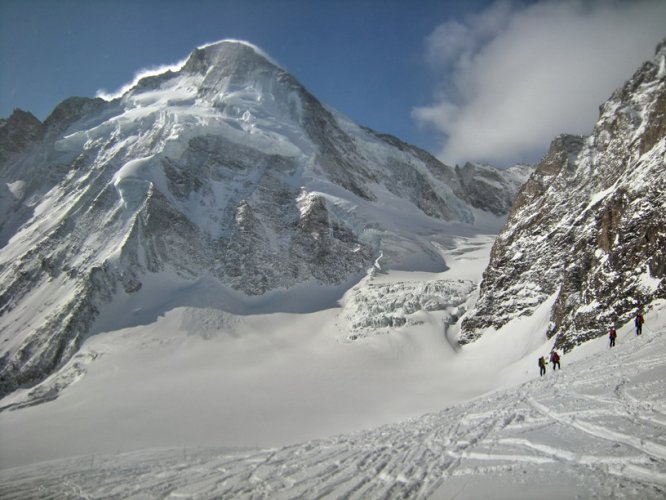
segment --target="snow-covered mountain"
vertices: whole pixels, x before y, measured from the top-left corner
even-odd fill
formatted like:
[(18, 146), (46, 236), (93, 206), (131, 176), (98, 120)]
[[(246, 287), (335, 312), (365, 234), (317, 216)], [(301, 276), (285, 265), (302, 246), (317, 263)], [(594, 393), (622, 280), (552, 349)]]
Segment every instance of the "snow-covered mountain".
[[(502, 171), (480, 165), (446, 166), (424, 151), (358, 125), (320, 103), (296, 79), (254, 47), (243, 42), (223, 41), (196, 49), (185, 62), (171, 70), (141, 79), (120, 96), (111, 100), (72, 98), (61, 103), (43, 123), (19, 109), (0, 124), (0, 395), (42, 379), (72, 357), (90, 332), (112, 329), (128, 325), (127, 317), (147, 305), (137, 300), (148, 275), (178, 275), (180, 282), (163, 285), (176, 288), (208, 279), (248, 298), (309, 283), (350, 286), (372, 268), (444, 269), (438, 248), (447, 239), (447, 223), (480, 226), (501, 222), (517, 190), (531, 172), (525, 165)], [(124, 302), (130, 309), (111, 312), (110, 303)]]
[(531, 314), (544, 303), (553, 304), (549, 322), (542, 331), (556, 340), (554, 345), (567, 351), (585, 340), (606, 334), (610, 327), (625, 322), (641, 308), (649, 310), (653, 301), (666, 296), (666, 45), (665, 40), (658, 47), (654, 59), (644, 64), (600, 109), (600, 117), (591, 135), (584, 137), (564, 135), (553, 140), (549, 151), (517, 196), (507, 223), (495, 242), (476, 306), (464, 320), (461, 342), (469, 342), (488, 332), (495, 332), (514, 318)]
[[(450, 169), (411, 145), (358, 126), (318, 102), (287, 73), (250, 45), (227, 41), (198, 49), (177, 68), (139, 81), (114, 100), (72, 98), (62, 103), (44, 123), (21, 111), (0, 122), (0, 335), (3, 392), (26, 383), (0, 400), (0, 496), (9, 498), (83, 496), (123, 497), (390, 498), (663, 498), (666, 490), (664, 423), (666, 301), (664, 297), (664, 48), (606, 103), (594, 133), (588, 138), (561, 136), (520, 193), (503, 234), (490, 252), (512, 194), (530, 170), (523, 166), (503, 173), (479, 164)], [(581, 345), (562, 356), (562, 369), (539, 378), (536, 360), (556, 346)], [(631, 317), (639, 302), (647, 308), (644, 335), (634, 336)], [(604, 319), (618, 322), (617, 347), (597, 336), (605, 331)], [(480, 291), (481, 272), (491, 260)]]

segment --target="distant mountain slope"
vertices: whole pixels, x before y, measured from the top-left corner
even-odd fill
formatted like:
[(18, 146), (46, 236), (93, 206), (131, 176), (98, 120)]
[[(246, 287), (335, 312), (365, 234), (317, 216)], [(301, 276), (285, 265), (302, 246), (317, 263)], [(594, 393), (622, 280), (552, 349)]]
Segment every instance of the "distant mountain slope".
[(383, 266), (445, 266), (436, 250), (437, 241), (445, 237), (445, 221), (475, 225), (478, 213), (502, 217), (529, 168), (520, 166), (505, 172), (472, 164), (460, 169), (448, 167), (419, 149), (357, 125), (323, 105), (289, 74), (248, 43), (224, 41), (196, 49), (180, 68), (145, 78), (115, 100), (71, 98), (61, 103), (43, 123), (19, 110), (0, 125), (0, 394), (44, 378), (74, 354), (106, 304), (119, 294), (130, 297), (141, 289), (145, 273), (171, 273), (191, 282), (208, 276), (240, 293), (254, 296), (308, 282), (338, 284), (360, 278), (381, 254)]
[(478, 302), (463, 323), (462, 343), (471, 342), (489, 328), (499, 328), (513, 317), (530, 314), (553, 293), (556, 297), (546, 334), (557, 337), (555, 346), (568, 350), (585, 340), (605, 334), (611, 325), (626, 321), (641, 307), (649, 308), (654, 300), (666, 296), (666, 41), (658, 47), (654, 60), (645, 63), (622, 88), (617, 90), (600, 109), (600, 117), (589, 137), (561, 136), (554, 140), (549, 151), (517, 196), (505, 227), (494, 244), (489, 266), (485, 272)]

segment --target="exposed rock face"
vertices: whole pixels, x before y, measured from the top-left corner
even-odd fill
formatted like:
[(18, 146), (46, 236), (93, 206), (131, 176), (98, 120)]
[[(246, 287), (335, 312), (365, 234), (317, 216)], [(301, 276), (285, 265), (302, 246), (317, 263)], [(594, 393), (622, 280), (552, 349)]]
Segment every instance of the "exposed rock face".
[(86, 116), (95, 116), (106, 107), (107, 103), (101, 98), (92, 99), (81, 97), (71, 97), (59, 104), (45, 120), (44, 125), (50, 132), (56, 134), (65, 130), (70, 126)]
[(487, 327), (499, 328), (516, 316), (531, 314), (538, 305), (554, 294), (555, 300), (547, 333), (549, 337), (556, 336), (556, 347), (567, 350), (584, 341), (605, 334), (611, 325), (629, 320), (639, 307), (649, 307), (650, 301), (666, 297), (666, 98), (666, 48), (662, 43), (653, 61), (644, 64), (625, 85), (602, 106), (599, 120), (589, 137), (561, 136), (554, 140), (549, 151), (517, 196), (505, 227), (493, 247), (490, 264), (485, 272), (476, 309), (464, 321), (461, 343), (472, 341)]
[[(254, 296), (304, 283), (337, 284), (360, 278), (382, 252), (384, 267), (395, 265), (419, 252), (436, 258), (432, 242), (441, 237), (443, 221), (473, 223), (476, 207), (502, 214), (502, 202), (482, 205), (484, 187), (474, 185), (474, 175), (462, 175), (420, 150), (358, 126), (322, 104), (286, 72), (246, 43), (222, 42), (195, 50), (181, 69), (143, 79), (115, 101), (71, 97), (58, 106), (43, 124), (19, 110), (0, 125), (0, 394), (44, 378), (75, 353), (102, 310), (114, 299), (123, 300), (142, 290), (147, 274), (158, 273), (184, 280), (214, 279), (239, 293)], [(501, 185), (502, 174), (483, 167), (484, 177), (496, 177), (491, 198), (510, 199), (518, 188), (513, 174)], [(388, 226), (377, 214), (402, 213), (402, 207), (412, 207), (419, 216), (419, 234), (414, 233), (413, 219)]]
[(22, 152), (26, 149), (33, 143), (41, 139), (44, 133), (44, 125), (35, 117), (31, 113), (16, 109), (8, 119), (0, 119), (0, 162), (5, 162), (14, 154)]
[(525, 178), (529, 176), (534, 170), (532, 166), (522, 165), (517, 165), (504, 171), (499, 171), (495, 168), (485, 165), (466, 163), (463, 168), (456, 167), (455, 171), (458, 181), (457, 194), (467, 201), (476, 208), (498, 215), (502, 215), (509, 212), (515, 197), (511, 193), (518, 192), (525, 182)]

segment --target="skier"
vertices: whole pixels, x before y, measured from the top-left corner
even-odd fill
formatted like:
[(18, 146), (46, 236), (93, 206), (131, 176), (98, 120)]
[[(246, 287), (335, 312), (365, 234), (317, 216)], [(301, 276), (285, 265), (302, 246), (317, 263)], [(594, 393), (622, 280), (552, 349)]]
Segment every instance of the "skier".
[(615, 340), (617, 336), (617, 333), (615, 328), (613, 327), (611, 327), (609, 331), (609, 335), (610, 345), (611, 349), (614, 345), (615, 347)]
[(642, 326), (644, 322), (644, 319), (641, 311), (640, 308), (636, 315), (635, 322), (636, 331), (636, 335), (641, 335), (642, 333)]
[(538, 361), (538, 365), (540, 368), (540, 376), (543, 376), (546, 372), (546, 361), (544, 357), (542, 356), (540, 356)]
[(550, 355), (550, 360), (553, 364), (553, 370), (557, 369), (555, 368), (561, 369), (560, 364), (560, 358), (557, 352), (553, 350)]

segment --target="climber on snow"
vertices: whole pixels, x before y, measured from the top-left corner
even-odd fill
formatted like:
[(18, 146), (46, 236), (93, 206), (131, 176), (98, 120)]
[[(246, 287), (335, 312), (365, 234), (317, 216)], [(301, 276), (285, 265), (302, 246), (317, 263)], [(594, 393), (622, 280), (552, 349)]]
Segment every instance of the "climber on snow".
[(611, 349), (614, 345), (615, 347), (615, 342), (617, 335), (617, 334), (616, 330), (614, 326), (612, 326), (609, 331), (609, 337), (610, 345)]
[(636, 315), (635, 322), (636, 331), (636, 335), (641, 335), (642, 333), (642, 326), (644, 322), (642, 311), (641, 312), (640, 308)]
[(546, 372), (546, 361), (544, 357), (542, 355), (538, 360), (538, 365), (540, 368), (540, 376), (543, 376)]
[(557, 369), (555, 368), (561, 369), (560, 364), (560, 357), (557, 352), (553, 350), (550, 355), (550, 362), (553, 363), (553, 370)]

